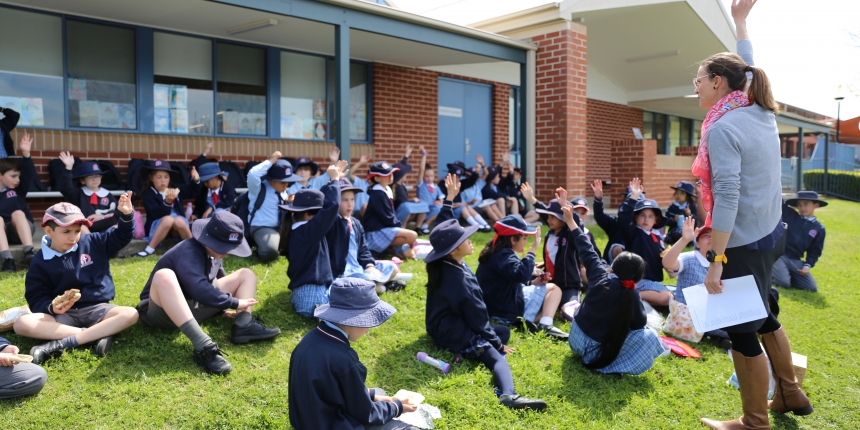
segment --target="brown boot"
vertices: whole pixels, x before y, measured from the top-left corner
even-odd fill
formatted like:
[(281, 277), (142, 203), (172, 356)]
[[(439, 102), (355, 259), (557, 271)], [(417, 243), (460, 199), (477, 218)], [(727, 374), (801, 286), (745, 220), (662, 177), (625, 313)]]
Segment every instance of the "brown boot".
[(723, 430), (770, 430), (767, 406), (767, 396), (769, 381), (769, 377), (767, 365), (767, 359), (764, 354), (749, 358), (736, 351), (731, 351), (742, 398), (743, 416), (735, 420), (722, 422), (702, 417), (701, 422), (712, 429)]
[(773, 399), (768, 405), (772, 411), (781, 413), (792, 412), (796, 415), (810, 415), (814, 410), (808, 398), (797, 383), (791, 355), (790, 344), (783, 327), (771, 333), (761, 335), (762, 342), (771, 364), (776, 382), (776, 387)]

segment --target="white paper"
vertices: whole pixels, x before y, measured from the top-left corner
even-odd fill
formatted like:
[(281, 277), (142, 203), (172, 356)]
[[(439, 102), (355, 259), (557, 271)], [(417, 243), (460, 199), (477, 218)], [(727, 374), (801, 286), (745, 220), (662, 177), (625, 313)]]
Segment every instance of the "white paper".
[(642, 140), (644, 139), (644, 137), (640, 129), (636, 127), (633, 127), (632, 129), (635, 139)]
[(684, 294), (696, 331), (701, 333), (765, 318), (767, 314), (755, 280), (752, 274), (738, 278), (723, 280), (724, 287), (722, 294), (709, 294), (704, 284), (695, 285), (684, 289)]

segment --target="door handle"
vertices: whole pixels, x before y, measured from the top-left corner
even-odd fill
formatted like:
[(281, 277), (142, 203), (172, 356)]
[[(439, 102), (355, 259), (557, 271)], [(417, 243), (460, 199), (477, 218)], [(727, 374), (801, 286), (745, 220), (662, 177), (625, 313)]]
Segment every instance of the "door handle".
[(470, 141), (467, 137), (465, 140), (465, 151), (466, 155), (469, 155), (470, 153)]

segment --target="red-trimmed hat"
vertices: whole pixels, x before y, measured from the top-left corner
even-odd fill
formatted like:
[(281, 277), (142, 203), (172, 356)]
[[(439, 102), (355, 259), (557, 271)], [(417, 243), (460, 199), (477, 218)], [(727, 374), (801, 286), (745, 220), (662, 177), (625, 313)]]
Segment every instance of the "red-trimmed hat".
[(497, 221), (493, 227), (497, 235), (502, 236), (529, 235), (533, 235), (537, 233), (537, 229), (528, 225), (520, 215), (516, 214), (511, 214)]
[(696, 236), (697, 241), (703, 234), (712, 232), (712, 228), (710, 227), (702, 227), (698, 232)]
[(585, 208), (590, 213), (590, 209), (588, 205), (588, 201), (583, 197), (582, 196), (578, 196), (571, 200), (572, 207), (575, 209), (576, 208)]
[(44, 213), (41, 225), (43, 228), (48, 222), (52, 221), (61, 227), (67, 227), (74, 224), (84, 225), (88, 227), (92, 226), (92, 222), (86, 218), (78, 207), (70, 203), (64, 202), (53, 205)]
[(370, 166), (369, 171), (368, 179), (376, 176), (385, 177), (392, 175), (395, 172), (401, 170), (397, 167), (395, 167), (384, 161), (379, 161), (374, 163)]

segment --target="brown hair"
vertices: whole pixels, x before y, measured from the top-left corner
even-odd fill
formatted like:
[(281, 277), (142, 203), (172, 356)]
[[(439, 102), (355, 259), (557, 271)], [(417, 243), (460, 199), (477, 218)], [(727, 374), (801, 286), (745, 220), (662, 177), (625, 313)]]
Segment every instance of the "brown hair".
[(14, 159), (2, 158), (0, 161), (0, 175), (4, 174), (10, 171), (20, 171), (20, 166), (18, 161)]
[(779, 113), (779, 108), (774, 98), (768, 77), (762, 69), (754, 66), (747, 65), (739, 55), (732, 53), (718, 53), (701, 62), (711, 79), (717, 76), (723, 77), (732, 91), (744, 91), (748, 82), (746, 72), (752, 72), (753, 76), (752, 82), (746, 92), (751, 103), (756, 103), (775, 114)]

